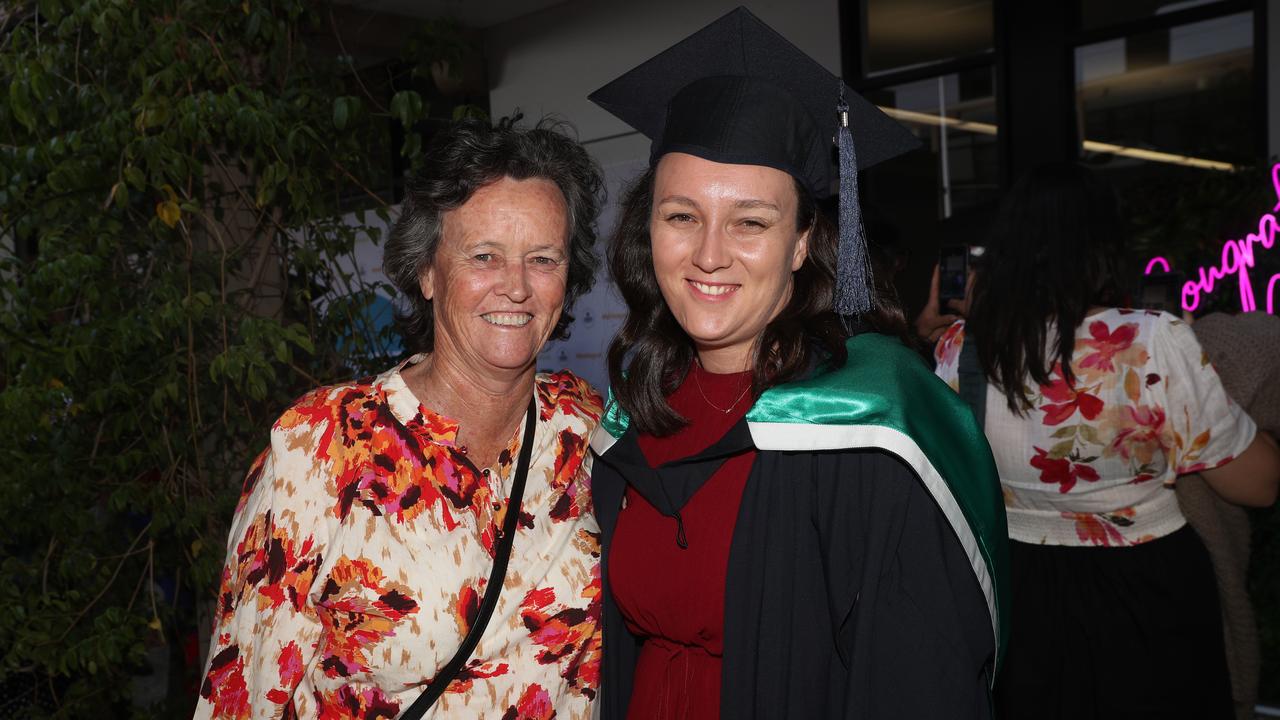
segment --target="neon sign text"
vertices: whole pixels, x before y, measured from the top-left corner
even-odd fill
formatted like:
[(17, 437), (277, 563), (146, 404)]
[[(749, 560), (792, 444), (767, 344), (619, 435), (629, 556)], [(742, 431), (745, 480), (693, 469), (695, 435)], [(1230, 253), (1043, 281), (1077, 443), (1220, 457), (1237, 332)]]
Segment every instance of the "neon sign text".
[[(1255, 266), (1255, 245), (1260, 245), (1265, 249), (1270, 249), (1274, 246), (1280, 227), (1280, 219), (1276, 216), (1280, 211), (1280, 162), (1272, 167), (1272, 181), (1277, 200), (1271, 211), (1262, 215), (1258, 221), (1257, 232), (1247, 234), (1243, 239), (1226, 241), (1223, 245), (1219, 265), (1207, 268), (1202, 266), (1182, 287), (1182, 308), (1187, 311), (1195, 311), (1199, 306), (1203, 295), (1214, 291), (1215, 285), (1233, 275), (1238, 279), (1242, 311), (1247, 312), (1258, 310), (1249, 271)], [(1280, 272), (1269, 278), (1266, 293), (1266, 313), (1274, 313), (1274, 291), (1280, 280)], [(1148, 261), (1144, 273), (1150, 275), (1156, 266), (1163, 265), (1163, 272), (1169, 272), (1170, 264), (1164, 257), (1156, 256)]]

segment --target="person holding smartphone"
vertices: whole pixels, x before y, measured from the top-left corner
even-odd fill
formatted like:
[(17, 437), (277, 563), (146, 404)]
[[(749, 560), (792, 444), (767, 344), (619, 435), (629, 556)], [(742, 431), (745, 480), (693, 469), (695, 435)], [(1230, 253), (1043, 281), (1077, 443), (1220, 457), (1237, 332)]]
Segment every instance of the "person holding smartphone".
[[(914, 323), (917, 337), (928, 342), (930, 347), (936, 344), (944, 332), (967, 312), (969, 291), (974, 277), (972, 257), (980, 248), (973, 248), (963, 245), (943, 247), (939, 254), (939, 260), (933, 271), (928, 299)], [(943, 308), (952, 312), (942, 312)]]

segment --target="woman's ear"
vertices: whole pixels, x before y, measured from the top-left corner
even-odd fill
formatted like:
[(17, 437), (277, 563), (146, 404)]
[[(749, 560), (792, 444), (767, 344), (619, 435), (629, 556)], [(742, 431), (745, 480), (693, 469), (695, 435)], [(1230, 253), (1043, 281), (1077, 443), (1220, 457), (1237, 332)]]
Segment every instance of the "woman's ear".
[(805, 260), (807, 259), (808, 241), (812, 231), (812, 226), (799, 235), (793, 253), (791, 268), (792, 272), (798, 271), (803, 265)]
[(433, 299), (434, 290), (433, 277), (433, 268), (429, 266), (419, 274), (419, 286), (424, 299), (429, 301)]

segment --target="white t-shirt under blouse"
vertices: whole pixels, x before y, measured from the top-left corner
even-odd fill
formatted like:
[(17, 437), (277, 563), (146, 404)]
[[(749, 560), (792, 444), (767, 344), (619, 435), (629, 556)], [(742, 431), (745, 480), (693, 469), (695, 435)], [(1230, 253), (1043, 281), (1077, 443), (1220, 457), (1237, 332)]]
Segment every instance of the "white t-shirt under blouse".
[[(1224, 465), (1246, 449), (1257, 431), (1253, 422), (1227, 395), (1218, 376), (1188, 325), (1165, 313), (1110, 308), (1088, 317), (1077, 330), (1072, 366), (1076, 381), (1069, 386), (1056, 364), (1049, 384), (1029, 389), (1033, 408), (1024, 418), (1010, 412), (1004, 394), (988, 383), (984, 429), (993, 451), (1003, 487), (1010, 538), (1025, 543), (1078, 546), (1118, 546), (1138, 544), (1168, 535), (1186, 524), (1172, 489), (1176, 476)], [(957, 389), (959, 352), (965, 340), (963, 320), (944, 333), (935, 350), (938, 376)], [(1057, 342), (1051, 329), (1048, 341)]]

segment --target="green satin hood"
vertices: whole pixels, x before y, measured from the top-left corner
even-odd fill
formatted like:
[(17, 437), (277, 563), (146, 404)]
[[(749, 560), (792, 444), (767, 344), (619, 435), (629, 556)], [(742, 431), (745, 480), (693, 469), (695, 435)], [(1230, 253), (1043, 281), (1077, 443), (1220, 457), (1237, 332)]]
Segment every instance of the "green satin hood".
[[(759, 450), (814, 451), (877, 447), (897, 455), (914, 468), (946, 514), (970, 558), (991, 610), (998, 659), (1007, 645), (1009, 618), (1008, 538), (1005, 511), (996, 467), (986, 438), (963, 400), (927, 368), (922, 359), (893, 338), (867, 332), (847, 340), (848, 362), (836, 370), (819, 370), (813, 377), (768, 389), (745, 415)], [(605, 452), (611, 439), (623, 436), (630, 422), (624, 411), (611, 397), (601, 424), (605, 442), (592, 442), (599, 452)]]

